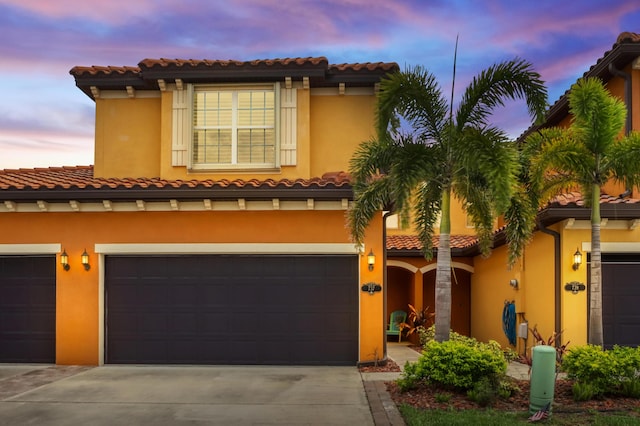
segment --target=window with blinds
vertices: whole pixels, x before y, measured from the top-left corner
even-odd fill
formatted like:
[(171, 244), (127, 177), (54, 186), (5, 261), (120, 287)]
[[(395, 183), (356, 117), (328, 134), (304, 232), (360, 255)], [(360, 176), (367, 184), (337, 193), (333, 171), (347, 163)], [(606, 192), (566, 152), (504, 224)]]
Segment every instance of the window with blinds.
[(193, 93), (193, 120), (192, 124), (193, 134), (191, 157), (191, 163), (194, 168), (223, 168), (227, 167), (272, 168), (277, 165), (276, 109), (277, 105), (276, 92), (273, 85), (261, 87), (234, 88), (196, 87)]

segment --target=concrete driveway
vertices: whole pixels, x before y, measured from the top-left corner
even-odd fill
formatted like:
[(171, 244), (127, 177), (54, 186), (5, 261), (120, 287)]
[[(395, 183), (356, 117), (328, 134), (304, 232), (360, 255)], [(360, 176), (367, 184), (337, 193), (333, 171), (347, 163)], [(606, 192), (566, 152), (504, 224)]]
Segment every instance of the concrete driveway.
[(123, 366), (87, 367), (0, 365), (0, 424), (5, 425), (195, 425), (199, 424), (226, 425), (374, 425), (373, 419), (360, 374), (356, 367), (271, 367), (249, 366)]

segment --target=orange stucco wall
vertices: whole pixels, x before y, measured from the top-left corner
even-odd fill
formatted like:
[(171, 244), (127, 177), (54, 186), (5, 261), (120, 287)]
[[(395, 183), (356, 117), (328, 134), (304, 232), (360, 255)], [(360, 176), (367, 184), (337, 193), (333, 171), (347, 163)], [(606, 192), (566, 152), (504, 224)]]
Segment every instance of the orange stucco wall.
[[(58, 243), (68, 253), (71, 269), (65, 272), (57, 261), (56, 282), (57, 287), (56, 332), (56, 359), (58, 364), (85, 364), (94, 365), (99, 363), (99, 281), (101, 274), (98, 257), (94, 250), (95, 244), (128, 243), (350, 243), (348, 231), (344, 224), (344, 211), (215, 211), (211, 212), (139, 212), (71, 213), (15, 213), (2, 215), (4, 233), (0, 234), (0, 244), (43, 244)], [(361, 320), (360, 355), (362, 360), (373, 359), (372, 353), (382, 345), (382, 295), (361, 296), (360, 316)], [(376, 236), (365, 241), (366, 250), (373, 249), (379, 260), (373, 271), (367, 271), (366, 256), (361, 256), (361, 282), (382, 282), (382, 244), (380, 236), (381, 219), (376, 219), (372, 225), (370, 235)], [(92, 267), (89, 271), (83, 270), (79, 257), (85, 249), (90, 253)]]

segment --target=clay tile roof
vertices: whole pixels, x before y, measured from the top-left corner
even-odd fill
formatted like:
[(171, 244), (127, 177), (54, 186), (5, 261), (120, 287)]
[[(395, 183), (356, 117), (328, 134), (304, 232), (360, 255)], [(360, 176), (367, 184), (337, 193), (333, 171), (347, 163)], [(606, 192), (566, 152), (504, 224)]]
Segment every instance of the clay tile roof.
[[(583, 207), (585, 204), (581, 192), (569, 192), (557, 196), (550, 200), (546, 207)], [(623, 198), (602, 193), (600, 197), (600, 204), (636, 204), (640, 203), (640, 199), (627, 198)]]
[(215, 180), (210, 179), (202, 180), (169, 180), (157, 178), (97, 178), (93, 176), (93, 166), (76, 166), (74, 167), (60, 167), (25, 169), (12, 169), (0, 170), (0, 197), (3, 190), (46, 190), (91, 189), (116, 189), (123, 190), (130, 189), (155, 188), (162, 189), (169, 188), (185, 190), (193, 188), (214, 188), (218, 189), (233, 188), (279, 189), (296, 188), (300, 189), (341, 188), (350, 189), (350, 181), (344, 172), (329, 173), (322, 177), (306, 179), (283, 179), (279, 180), (269, 179), (262, 180), (256, 179), (244, 180), (240, 179), (232, 180), (225, 179)]
[[(423, 246), (418, 237), (414, 235), (389, 235), (386, 240), (386, 246), (388, 250), (422, 250)], [(472, 235), (451, 235), (451, 249), (460, 249), (472, 247), (477, 243), (477, 238)], [(432, 243), (435, 248), (438, 244), (438, 237), (437, 235), (433, 237)]]
[(640, 34), (639, 34), (632, 32), (623, 32), (621, 33), (620, 33), (617, 39), (616, 44), (627, 42), (640, 43)]
[(143, 59), (139, 64), (140, 68), (167, 67), (173, 66), (178, 67), (228, 67), (232, 66), (236, 67), (281, 66), (301, 66), (309, 64), (312, 65), (325, 65), (329, 63), (326, 57), (308, 57), (306, 58), (282, 58), (244, 61), (234, 60), (213, 60), (203, 59), (199, 60), (193, 59), (169, 59), (165, 58), (155, 59)]
[(350, 63), (336, 64), (330, 65), (329, 69), (340, 71), (346, 71), (350, 70), (355, 71), (366, 70), (370, 71), (381, 70), (392, 72), (398, 70), (398, 65), (394, 63), (375, 62), (375, 63), (368, 62), (364, 63)]
[(74, 67), (70, 70), (70, 74), (75, 76), (90, 75), (94, 76), (99, 74), (106, 75), (111, 75), (115, 74), (119, 75), (123, 75), (128, 73), (136, 75), (139, 75), (141, 71), (139, 67), (123, 66), (94, 66), (96, 65), (87, 67), (79, 66)]

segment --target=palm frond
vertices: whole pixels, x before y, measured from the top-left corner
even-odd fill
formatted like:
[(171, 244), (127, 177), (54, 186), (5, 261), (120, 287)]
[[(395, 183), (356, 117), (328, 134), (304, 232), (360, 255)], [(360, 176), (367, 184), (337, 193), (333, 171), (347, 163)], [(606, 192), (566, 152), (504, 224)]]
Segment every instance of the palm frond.
[(354, 188), (354, 202), (351, 207), (347, 212), (347, 219), (349, 227), (353, 239), (356, 244), (360, 244), (364, 239), (366, 229), (373, 218), (391, 202), (392, 182), (388, 176), (382, 175), (377, 178), (372, 180), (365, 185)]
[(435, 76), (419, 65), (402, 72), (397, 72), (382, 80), (380, 84), (380, 91), (378, 96), (377, 121), (377, 131), (378, 135), (390, 133), (395, 134), (404, 120), (408, 124), (417, 139), (428, 141), (441, 139), (447, 116), (447, 103), (436, 80)]
[(623, 183), (627, 188), (640, 187), (640, 132), (632, 132), (627, 137), (623, 138), (611, 146), (608, 157), (612, 177), (617, 181)]
[(534, 71), (530, 63), (524, 60), (516, 58), (517, 59), (496, 64), (488, 68), (475, 77), (465, 91), (456, 113), (456, 124), (459, 131), (465, 126), (470, 126), (481, 128), (487, 125), (487, 119), (497, 106), (503, 106), (506, 100), (525, 99), (530, 116), (537, 120), (543, 119), (547, 104), (547, 90), (538, 73)]
[(504, 216), (506, 223), (505, 232), (508, 245), (508, 267), (511, 268), (522, 254), (525, 246), (531, 240), (535, 226), (535, 220), (537, 212), (537, 197), (531, 197), (530, 194), (524, 186), (520, 186), (512, 198), (509, 206)]
[(418, 237), (423, 246), (423, 254), (428, 261), (433, 258), (433, 237), (435, 233), (434, 229), (439, 217), (441, 209), (442, 187), (436, 184), (423, 183), (419, 185), (416, 191), (415, 196), (414, 222)]
[[(488, 127), (483, 129), (465, 128), (460, 137), (452, 147), (458, 162), (464, 168), (458, 169), (460, 176), (455, 180), (460, 180), (472, 185), (476, 184), (468, 190), (472, 192), (482, 191), (489, 192), (492, 204), (497, 212), (504, 212), (509, 203), (517, 177), (518, 168), (517, 153), (512, 145), (508, 143), (508, 138), (502, 130), (492, 127)], [(454, 188), (457, 193), (463, 193)], [(463, 180), (464, 175), (467, 179)]]
[(573, 119), (572, 127), (579, 138), (589, 151), (596, 155), (604, 154), (614, 142), (624, 124), (626, 116), (626, 108), (623, 102), (611, 95), (598, 78), (591, 77), (578, 80), (572, 87), (568, 96), (570, 109)]

